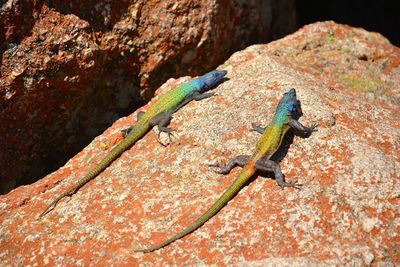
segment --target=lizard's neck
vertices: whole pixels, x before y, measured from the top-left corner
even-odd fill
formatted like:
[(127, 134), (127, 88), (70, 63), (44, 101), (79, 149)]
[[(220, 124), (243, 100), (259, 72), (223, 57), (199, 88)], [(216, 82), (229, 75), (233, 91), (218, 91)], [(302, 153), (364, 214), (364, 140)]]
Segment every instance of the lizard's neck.
[(284, 112), (278, 111), (277, 111), (271, 123), (271, 125), (275, 126), (276, 127), (284, 127), (285, 124), (287, 124), (290, 118)]
[(198, 80), (200, 79), (197, 79), (193, 80), (185, 84), (184, 83), (184, 88), (189, 91), (193, 92), (196, 91), (200, 91), (201, 85), (202, 87), (202, 81)]

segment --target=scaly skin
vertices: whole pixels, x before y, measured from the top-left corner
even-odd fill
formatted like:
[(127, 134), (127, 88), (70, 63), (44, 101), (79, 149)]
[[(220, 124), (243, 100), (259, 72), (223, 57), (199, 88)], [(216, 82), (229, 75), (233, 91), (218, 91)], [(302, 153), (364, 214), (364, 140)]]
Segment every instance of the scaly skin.
[(288, 183), (284, 181), (283, 176), (278, 164), (270, 160), (271, 156), (277, 151), (281, 144), (284, 136), (290, 127), (305, 134), (309, 135), (315, 130), (316, 126), (306, 127), (302, 125), (294, 118), (299, 111), (299, 104), (296, 95), (295, 89), (290, 89), (283, 97), (277, 107), (273, 121), (265, 128), (253, 125), (254, 130), (263, 133), (256, 145), (256, 149), (252, 156), (242, 155), (237, 157), (221, 168), (219, 173), (226, 174), (237, 165), (244, 167), (233, 183), (211, 207), (192, 224), (181, 232), (159, 244), (148, 248), (134, 250), (137, 252), (142, 252), (146, 253), (154, 251), (164, 247), (194, 231), (200, 227), (222, 209), (241, 189), (257, 171), (273, 171), (277, 182), (280, 187), (292, 187), (299, 188), (301, 184), (293, 183)]
[(206, 91), (214, 87), (223, 80), (227, 72), (224, 70), (220, 71), (216, 70), (208, 73), (169, 91), (163, 95), (154, 103), (150, 105), (146, 113), (141, 114), (137, 124), (129, 129), (129, 134), (114, 148), (111, 151), (99, 164), (90, 171), (85, 176), (59, 196), (39, 215), (39, 218), (43, 216), (63, 198), (72, 194), (89, 181), (93, 179), (104, 170), (117, 158), (126, 150), (147, 133), (152, 127), (157, 125), (160, 132), (166, 132), (170, 134), (171, 129), (166, 127), (171, 119), (174, 112), (192, 100), (200, 100), (212, 96), (212, 93), (203, 93)]

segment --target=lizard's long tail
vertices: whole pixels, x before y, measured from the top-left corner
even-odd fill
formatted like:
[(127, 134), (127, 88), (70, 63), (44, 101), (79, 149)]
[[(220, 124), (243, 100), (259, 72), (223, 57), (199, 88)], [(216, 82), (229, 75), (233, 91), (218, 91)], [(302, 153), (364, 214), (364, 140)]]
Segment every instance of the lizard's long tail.
[(135, 252), (142, 252), (146, 253), (154, 251), (164, 247), (194, 231), (200, 227), (211, 218), (216, 214), (237, 194), (248, 181), (252, 176), (255, 173), (254, 162), (250, 161), (242, 170), (235, 180), (232, 184), (212, 206), (192, 224), (186, 228), (186, 229), (172, 237), (166, 240), (158, 245), (143, 249), (136, 249)]
[(81, 187), (89, 181), (94, 178), (110, 165), (113, 161), (121, 155), (121, 154), (149, 131), (151, 127), (148, 123), (142, 123), (134, 126), (128, 136), (123, 140), (106, 155), (98, 164), (81, 179), (74, 185), (65, 191), (52, 202), (46, 208), (39, 216), (38, 218), (40, 218), (49, 212), (60, 200), (66, 196), (72, 195), (75, 192)]

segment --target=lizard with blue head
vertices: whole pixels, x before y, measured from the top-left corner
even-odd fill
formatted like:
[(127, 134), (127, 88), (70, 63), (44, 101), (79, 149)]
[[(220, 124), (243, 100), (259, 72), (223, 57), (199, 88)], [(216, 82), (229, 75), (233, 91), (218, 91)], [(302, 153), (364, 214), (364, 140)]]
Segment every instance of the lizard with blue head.
[(248, 155), (241, 155), (236, 157), (223, 166), (219, 166), (218, 174), (228, 174), (235, 166), (239, 166), (243, 168), (231, 185), (213, 205), (194, 222), (181, 232), (159, 244), (148, 248), (140, 249), (134, 251), (148, 253), (164, 247), (196, 230), (222, 209), (249, 181), (257, 171), (264, 172), (273, 172), (278, 186), (283, 187), (292, 187), (299, 188), (301, 185), (295, 182), (285, 182), (282, 172), (278, 164), (270, 159), (275, 153), (281, 145), (285, 133), (291, 128), (295, 129), (299, 133), (309, 135), (316, 130), (317, 124), (310, 127), (303, 126), (297, 119), (297, 115), (300, 107), (296, 94), (296, 90), (293, 88), (284, 94), (276, 109), (275, 116), (269, 125), (265, 128), (260, 126), (252, 125), (254, 130), (262, 134), (256, 145), (256, 148), (252, 156)]
[(150, 105), (146, 112), (138, 112), (137, 117), (138, 121), (136, 125), (123, 130), (125, 138), (115, 147), (92, 169), (82, 178), (56, 198), (53, 202), (52, 201), (39, 216), (40, 219), (43, 216), (63, 198), (72, 195), (81, 187), (89, 181), (93, 179), (109, 166), (111, 163), (155, 126), (158, 127), (159, 133), (164, 132), (170, 135), (172, 130), (167, 127), (172, 118), (172, 114), (192, 100), (201, 100), (215, 95), (207, 91), (222, 82), (227, 72), (226, 70), (214, 70), (193, 80), (183, 84), (175, 88), (160, 96), (158, 100)]

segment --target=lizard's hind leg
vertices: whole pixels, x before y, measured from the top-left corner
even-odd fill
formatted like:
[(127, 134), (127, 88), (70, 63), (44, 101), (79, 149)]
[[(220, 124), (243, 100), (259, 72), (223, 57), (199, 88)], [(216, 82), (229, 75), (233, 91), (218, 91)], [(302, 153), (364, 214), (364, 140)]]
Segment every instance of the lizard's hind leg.
[[(128, 127), (124, 129), (121, 130), (122, 133), (124, 138), (126, 138), (126, 137), (131, 131), (135, 126), (132, 126)], [(146, 113), (142, 111), (141, 111), (137, 113), (137, 121), (139, 121), (141, 117)]]
[(151, 126), (157, 126), (158, 130), (159, 130), (157, 142), (158, 141), (161, 145), (166, 146), (160, 140), (160, 136), (161, 132), (164, 132), (168, 134), (169, 142), (170, 144), (171, 140), (171, 137), (173, 129), (167, 127), (169, 124), (172, 118), (172, 115), (169, 113), (160, 113), (151, 119), (149, 122)]
[(255, 162), (254, 166), (258, 171), (265, 172), (273, 172), (275, 176), (275, 179), (277, 183), (281, 188), (288, 187), (293, 187), (297, 189), (300, 189), (301, 184), (299, 184), (296, 182), (285, 182), (280, 166), (275, 162), (269, 159), (265, 158), (261, 158)]

